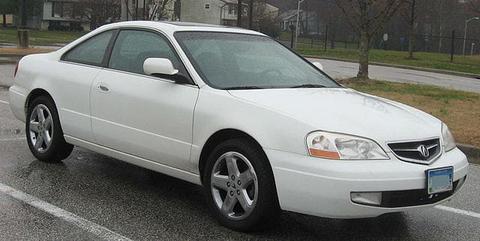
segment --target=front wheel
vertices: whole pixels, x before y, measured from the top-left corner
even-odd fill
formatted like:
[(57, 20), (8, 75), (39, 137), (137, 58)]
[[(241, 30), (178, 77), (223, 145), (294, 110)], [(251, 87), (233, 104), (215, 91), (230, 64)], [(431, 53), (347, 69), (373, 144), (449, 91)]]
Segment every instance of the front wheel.
[(233, 139), (220, 144), (210, 154), (204, 176), (204, 184), (208, 197), (208, 202), (214, 215), (221, 224), (232, 229), (242, 231), (250, 231), (262, 229), (266, 227), (274, 221), (279, 212), (279, 208), (272, 170), (265, 155), (260, 148), (243, 139)]
[(26, 135), (29, 148), (34, 156), (39, 160), (45, 162), (59, 162), (69, 156), (73, 150), (73, 146), (67, 143), (64, 138), (57, 111), (54, 102), (49, 98), (45, 96), (41, 96), (34, 99), (29, 105), (26, 121)]

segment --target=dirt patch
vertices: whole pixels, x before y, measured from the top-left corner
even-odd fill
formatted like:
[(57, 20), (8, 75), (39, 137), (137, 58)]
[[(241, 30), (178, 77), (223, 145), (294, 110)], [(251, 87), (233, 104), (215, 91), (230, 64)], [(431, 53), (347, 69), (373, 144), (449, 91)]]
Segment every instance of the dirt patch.
[(29, 48), (25, 49), (15, 48), (0, 48), (0, 55), (7, 56), (11, 55), (16, 56), (22, 56), (30, 54), (45, 53), (51, 52), (53, 51), (52, 49), (36, 48)]

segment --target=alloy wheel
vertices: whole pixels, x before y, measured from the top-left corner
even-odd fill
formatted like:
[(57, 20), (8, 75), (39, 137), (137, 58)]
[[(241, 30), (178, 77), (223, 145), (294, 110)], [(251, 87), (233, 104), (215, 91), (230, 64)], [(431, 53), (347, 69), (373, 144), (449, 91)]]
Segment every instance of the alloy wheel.
[(52, 142), (54, 128), (53, 123), (53, 118), (51, 113), (47, 106), (42, 104), (38, 104), (32, 111), (29, 122), (30, 141), (35, 150), (41, 153), (46, 152), (50, 146)]
[(237, 152), (227, 152), (218, 158), (213, 168), (211, 178), (211, 189), (215, 203), (220, 212), (228, 218), (234, 220), (241, 220), (247, 218), (255, 208), (258, 197), (258, 180), (252, 164), (245, 156)]

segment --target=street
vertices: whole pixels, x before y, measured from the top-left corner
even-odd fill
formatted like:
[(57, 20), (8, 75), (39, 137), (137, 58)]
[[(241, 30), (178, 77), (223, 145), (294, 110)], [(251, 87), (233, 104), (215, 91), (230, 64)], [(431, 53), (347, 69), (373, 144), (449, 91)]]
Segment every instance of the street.
[[(449, 75), (415, 70), (387, 67), (374, 65), (370, 65), (369, 70), (370, 78), (378, 80), (406, 83), (416, 83), (434, 85), (447, 88), (480, 93), (480, 79), (471, 78)], [(308, 59), (311, 61), (316, 61), (322, 63), (327, 74), (334, 78), (339, 79), (355, 77), (358, 71), (358, 64), (349, 62), (321, 59)]]
[[(24, 124), (14, 118), (9, 108), (7, 86), (11, 84), (12, 65), (0, 65), (0, 240), (96, 240), (100, 238), (108, 240), (293, 240), (480, 240), (480, 166), (471, 164), (467, 182), (462, 190), (452, 200), (434, 208), (415, 210), (368, 219), (346, 220), (319, 218), (286, 212), (282, 214), (276, 226), (266, 231), (247, 234), (232, 231), (219, 225), (208, 212), (204, 194), (202, 188), (161, 174), (138, 167), (77, 147), (70, 157), (61, 164), (48, 164), (37, 161), (29, 152), (25, 138)], [(327, 70), (336, 64), (329, 61), (321, 60)], [(467, 82), (480, 89), (478, 80)]]

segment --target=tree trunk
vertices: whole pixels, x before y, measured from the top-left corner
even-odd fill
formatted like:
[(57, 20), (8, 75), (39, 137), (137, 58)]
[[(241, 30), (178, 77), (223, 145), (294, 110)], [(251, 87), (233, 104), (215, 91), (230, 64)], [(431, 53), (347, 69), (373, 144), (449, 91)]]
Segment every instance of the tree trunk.
[(409, 54), (408, 58), (410, 59), (414, 59), (414, 54), (413, 56), (414, 51), (415, 39), (414, 29), (412, 29), (414, 28), (410, 29), (409, 33), (409, 37), (408, 50)]
[(415, 41), (415, 23), (416, 15), (415, 11), (416, 5), (416, 0), (412, 0), (411, 5), (411, 13), (409, 27), (410, 27), (409, 32), (409, 44), (408, 48), (409, 54), (409, 59), (413, 59), (414, 58), (413, 54)]
[(243, 6), (242, 0), (238, 0), (237, 13), (237, 27), (242, 27), (242, 18), (243, 10), (242, 6)]
[(6, 28), (7, 26), (6, 19), (6, 15), (4, 12), (3, 17), (3, 27)]
[(17, 40), (18, 38), (17, 47), (20, 48), (29, 48), (29, 34), (28, 30), (23, 29), (19, 29), (17, 32)]
[(249, 29), (253, 29), (253, 14), (254, 4), (254, 0), (250, 0), (249, 5), (249, 14), (248, 18), (249, 24)]
[(370, 39), (366, 30), (361, 30), (360, 36), (359, 57), (359, 71), (357, 75), (357, 78), (362, 79), (368, 79), (369, 77), (369, 53), (370, 47), (369, 45)]

